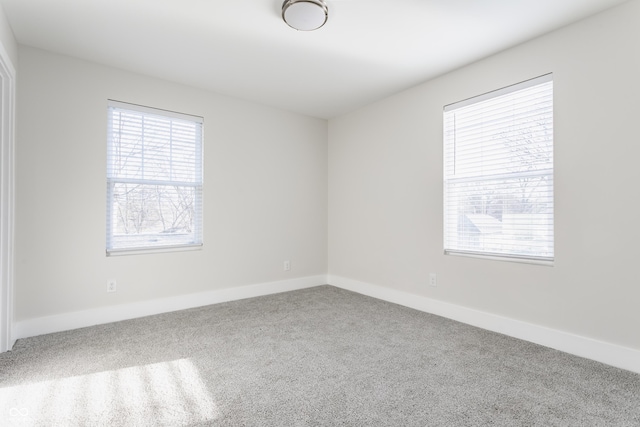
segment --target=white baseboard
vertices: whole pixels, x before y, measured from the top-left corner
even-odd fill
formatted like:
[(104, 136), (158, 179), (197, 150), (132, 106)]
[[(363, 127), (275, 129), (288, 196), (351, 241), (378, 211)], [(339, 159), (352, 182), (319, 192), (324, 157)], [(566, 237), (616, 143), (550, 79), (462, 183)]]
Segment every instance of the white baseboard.
[(66, 313), (14, 322), (12, 336), (13, 340), (50, 333), (63, 331), (141, 317), (225, 302), (307, 288), (327, 284), (327, 276), (320, 275), (223, 289), (152, 300)]
[(640, 351), (633, 349), (525, 322), (428, 298), (396, 290), (341, 277), (328, 275), (328, 281), (330, 285), (386, 301), (444, 317), (488, 330), (531, 342), (637, 373), (640, 373)]

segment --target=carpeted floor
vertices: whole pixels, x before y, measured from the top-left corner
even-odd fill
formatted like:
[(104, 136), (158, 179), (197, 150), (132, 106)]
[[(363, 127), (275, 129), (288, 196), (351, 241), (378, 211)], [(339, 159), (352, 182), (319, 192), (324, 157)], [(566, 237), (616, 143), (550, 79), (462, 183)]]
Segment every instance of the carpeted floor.
[(7, 426), (410, 426), (640, 426), (640, 375), (329, 286), (313, 288), (19, 340), (12, 352), (0, 354), (0, 425)]

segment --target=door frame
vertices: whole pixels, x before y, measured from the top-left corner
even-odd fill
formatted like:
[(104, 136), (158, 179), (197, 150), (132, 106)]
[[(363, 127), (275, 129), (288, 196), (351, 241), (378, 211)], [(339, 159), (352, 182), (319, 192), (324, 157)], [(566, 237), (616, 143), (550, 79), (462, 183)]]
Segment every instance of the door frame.
[(15, 213), (15, 69), (3, 45), (0, 42), (0, 353), (11, 350), (15, 341), (13, 337), (13, 298), (14, 276), (14, 237)]

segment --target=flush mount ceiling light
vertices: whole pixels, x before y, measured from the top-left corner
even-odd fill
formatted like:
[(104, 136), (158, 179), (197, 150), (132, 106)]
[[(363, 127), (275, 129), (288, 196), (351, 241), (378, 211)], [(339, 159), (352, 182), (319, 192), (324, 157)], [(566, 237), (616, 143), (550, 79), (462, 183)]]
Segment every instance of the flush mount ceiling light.
[(328, 16), (328, 8), (323, 0), (285, 0), (282, 7), (282, 18), (289, 26), (297, 30), (306, 31), (310, 31), (315, 30), (321, 27), (326, 23)]

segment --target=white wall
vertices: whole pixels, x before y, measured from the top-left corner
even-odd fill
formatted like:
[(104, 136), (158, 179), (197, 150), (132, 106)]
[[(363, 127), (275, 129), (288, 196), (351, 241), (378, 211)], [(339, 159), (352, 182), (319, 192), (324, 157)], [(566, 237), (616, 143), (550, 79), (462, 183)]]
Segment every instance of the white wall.
[[(638, 268), (640, 232), (640, 174), (637, 123), (640, 116), (640, 56), (637, 49), (640, 38), (640, 1), (632, 1), (612, 10), (458, 70), (377, 103), (329, 122), (329, 276), (353, 280), (409, 293), (635, 349), (640, 349), (640, 274)], [(555, 101), (555, 266), (548, 267), (443, 255), (442, 206), (442, 106), (550, 72), (554, 73)], [(439, 286), (434, 288), (427, 285), (429, 272), (438, 272)]]
[[(17, 199), (15, 317), (19, 321), (66, 313), (253, 284), (327, 274), (327, 121), (301, 116), (26, 47), (20, 45), (19, 56), (17, 147)], [(112, 257), (105, 257), (106, 167), (106, 116), (107, 98), (202, 116), (205, 120), (204, 175), (204, 247), (200, 251)], [(116, 293), (106, 294), (106, 281), (114, 277), (119, 285)], [(283, 272), (284, 259), (291, 261), (291, 271)]]

